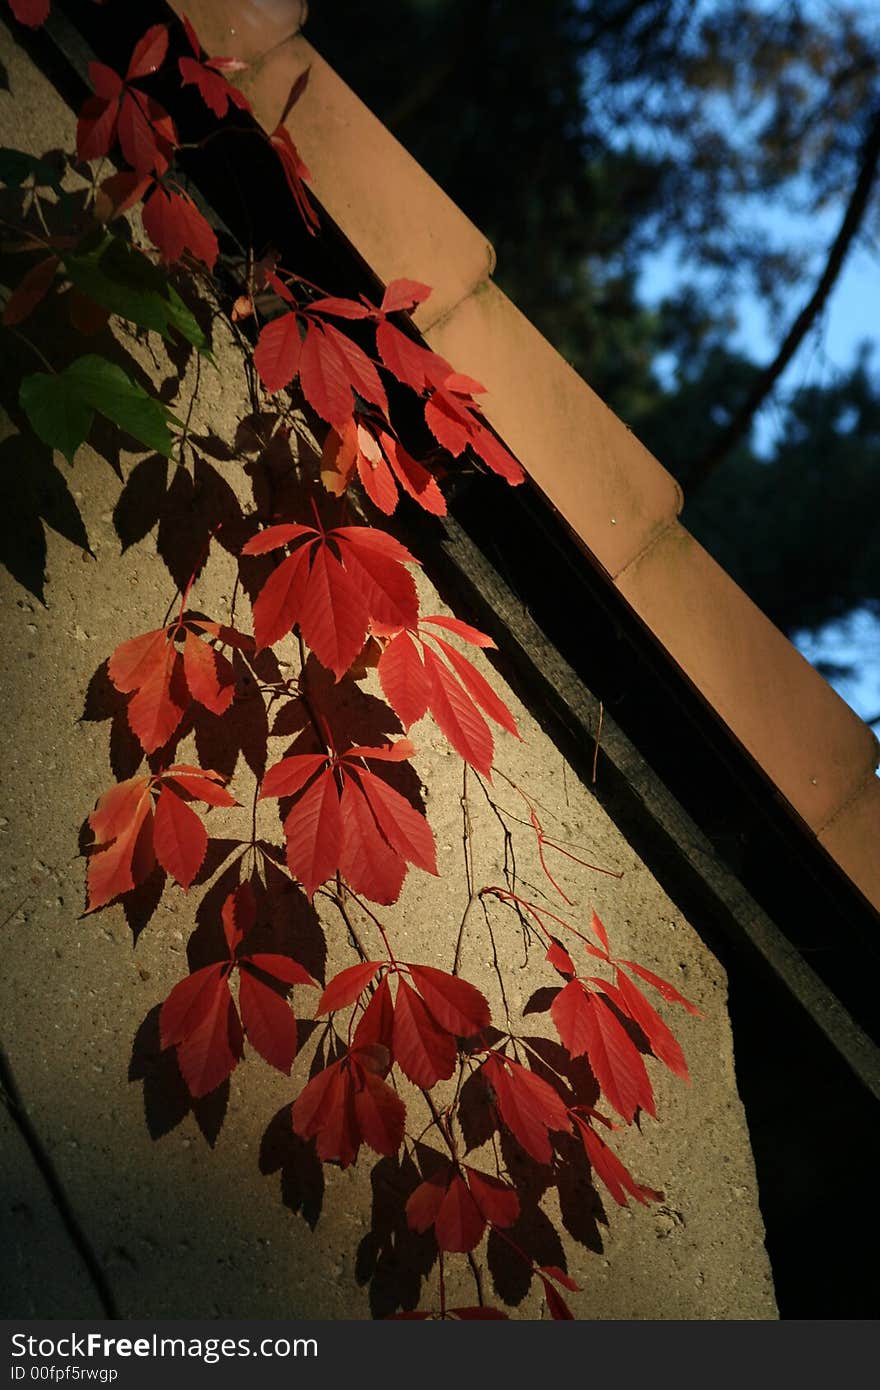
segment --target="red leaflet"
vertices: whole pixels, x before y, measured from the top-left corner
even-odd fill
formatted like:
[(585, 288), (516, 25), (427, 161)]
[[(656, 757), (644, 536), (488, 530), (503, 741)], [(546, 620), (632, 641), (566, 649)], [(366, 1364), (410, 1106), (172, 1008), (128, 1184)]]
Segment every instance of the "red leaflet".
[(467, 982), (433, 967), (410, 965), (409, 969), (413, 982), (436, 1020), (444, 1029), (459, 1037), (469, 1038), (490, 1025), (491, 1015), (488, 1003), (480, 991)]
[(126, 160), (142, 178), (154, 172), (160, 177), (167, 169), (178, 137), (169, 114), (156, 101), (128, 83), (150, 75), (160, 67), (167, 51), (168, 35), (166, 25), (156, 25), (149, 29), (135, 47), (124, 81), (103, 63), (90, 63), (89, 73), (96, 95), (86, 101), (80, 114), (77, 127), (77, 152), (80, 160), (89, 160), (107, 155), (117, 135)]
[[(165, 744), (178, 727), (184, 711), (187, 689), (191, 697), (216, 714), (224, 713), (234, 698), (235, 679), (232, 665), (222, 654), (193, 634), (197, 631), (224, 644), (246, 649), (252, 645), (251, 639), (233, 629), (195, 619), (188, 619), (129, 640), (117, 647), (108, 660), (108, 674), (117, 691), (134, 695), (127, 707), (128, 722), (145, 751), (150, 754)], [(184, 648), (182, 656), (173, 639), (181, 630), (184, 634)]]
[(512, 714), (477, 669), (457, 650), (438, 636), (434, 636), (434, 640), (452, 667), (464, 688), (475, 702), (496, 722), (516, 737), (520, 737)]
[(372, 980), (381, 966), (382, 962), (365, 962), (346, 968), (333, 977), (322, 993), (316, 1012), (316, 1016), (343, 1008), (355, 1002), (363, 991)]
[(380, 311), (385, 314), (401, 311), (409, 312), (418, 304), (427, 299), (432, 291), (430, 286), (408, 279), (399, 279), (389, 283), (384, 293), (380, 307)]
[(582, 1140), (591, 1166), (607, 1188), (614, 1201), (621, 1206), (628, 1206), (627, 1192), (645, 1206), (649, 1202), (662, 1200), (662, 1194), (637, 1183), (620, 1160), (591, 1127), (580, 1115), (574, 1114), (576, 1128)]
[(417, 1086), (429, 1090), (438, 1080), (450, 1078), (455, 1068), (457, 1050), (454, 1037), (439, 1027), (423, 1002), (401, 976), (398, 982), (398, 988), (394, 1011), (393, 1038), (393, 1053), (404, 1074)]
[(315, 780), (304, 794), (299, 797), (284, 823), (287, 865), (300, 881), (310, 901), (319, 886), (337, 870), (339, 857), (339, 846), (342, 830), (338, 790), (332, 769), (328, 769)]
[(147, 77), (159, 69), (165, 58), (168, 46), (168, 31), (166, 25), (156, 24), (146, 31), (133, 50), (126, 75), (126, 81)]
[(378, 675), (385, 696), (406, 730), (427, 712), (431, 694), (431, 680), (417, 648), (408, 632), (402, 631), (385, 647), (378, 663)]
[(33, 311), (45, 296), (54, 279), (59, 262), (59, 257), (52, 255), (34, 265), (24, 276), (10, 296), (3, 311), (2, 321), (5, 326), (11, 327), (24, 321)]
[(515, 1188), (495, 1178), (479, 1172), (467, 1166), (465, 1172), (470, 1190), (476, 1203), (487, 1222), (502, 1228), (513, 1225), (519, 1217), (520, 1209), (520, 1201)]
[(282, 123), (269, 135), (269, 141), (279, 158), (285, 178), (303, 222), (311, 235), (319, 229), (319, 220), (305, 188), (305, 183), (310, 177), (308, 169), (300, 157), (298, 151), (287, 130)]
[(161, 787), (155, 810), (153, 840), (156, 857), (164, 869), (185, 889), (189, 887), (203, 862), (207, 847), (208, 837), (202, 821), (180, 797), (166, 784)]
[(16, 19), (21, 23), (34, 28), (41, 26), (47, 18), (50, 10), (50, 0), (9, 0), (10, 6)]
[(552, 1147), (549, 1138), (549, 1131), (569, 1131), (570, 1125), (567, 1109), (562, 1099), (548, 1083), (517, 1063), (496, 1053), (491, 1053), (480, 1069), (485, 1080), (491, 1087), (501, 1119), (526, 1151), (540, 1163), (548, 1164), (552, 1157)]
[(669, 983), (650, 971), (630, 960), (622, 959), (614, 962), (619, 966), (623, 965), (657, 989), (661, 996), (668, 1001), (679, 1003), (691, 1014), (698, 1017), (702, 1016), (700, 1010), (685, 998)]
[[(170, 875), (186, 889), (203, 861), (207, 837), (200, 820), (171, 788), (177, 787), (195, 799), (233, 807), (236, 803), (222, 785), (224, 780), (219, 773), (175, 765), (159, 776), (134, 778), (115, 786), (102, 796), (88, 820), (96, 841), (88, 862), (88, 911), (97, 909), (146, 880), (157, 858)], [(154, 818), (152, 806), (152, 795), (159, 797)]]
[(546, 1278), (541, 1275), (541, 1280), (544, 1290), (547, 1304), (553, 1320), (573, 1320), (574, 1316), (565, 1301), (552, 1283)]
[[(196, 971), (174, 987), (160, 1010), (160, 1036), (162, 1049), (176, 1045), (178, 1063), (191, 1094), (196, 1098), (210, 1092), (228, 1077), (242, 1055), (243, 1036), (269, 1063), (286, 1074), (290, 1071), (297, 1047), (296, 1019), (281, 992), (264, 981), (262, 974), (268, 975), (284, 988), (294, 984), (316, 985), (306, 971), (292, 958), (271, 953), (237, 955), (243, 935), (255, 922), (254, 898), (249, 884), (243, 884), (228, 896), (221, 910), (229, 955), (225, 959)], [(231, 975), (238, 968), (240, 1018), (229, 990)]]
[[(577, 1040), (584, 1045), (574, 1055), (586, 1054), (592, 1071), (610, 1105), (628, 1122), (632, 1121), (638, 1107), (655, 1116), (652, 1088), (641, 1055), (603, 995), (582, 990), (583, 1004), (577, 1020)], [(562, 993), (581, 986), (573, 980)]]
[(352, 774), (360, 787), (381, 832), (393, 850), (405, 861), (432, 874), (437, 875), (436, 853), (433, 835), (425, 818), (394, 788), (371, 772), (358, 768)]
[(494, 740), (488, 726), (470, 696), (454, 678), (448, 669), (429, 648), (424, 647), (424, 658), (431, 685), (430, 710), (436, 723), (455, 750), (476, 770), (491, 780), (491, 770), (494, 753)]
[(439, 615), (431, 615), (420, 617), (420, 627), (427, 625), (438, 626), (450, 632), (473, 645), (483, 648), (495, 648), (496, 644), (492, 638), (466, 623), (456, 618)]
[(433, 1226), (445, 1196), (449, 1174), (446, 1173), (423, 1182), (413, 1191), (407, 1201), (405, 1210), (408, 1224), (410, 1229), (422, 1234)]
[(407, 872), (407, 864), (389, 844), (380, 831), (372, 811), (364, 797), (360, 786), (353, 778), (345, 777), (340, 798), (340, 811), (343, 831), (339, 849), (339, 870), (346, 882), (353, 891), (379, 904), (390, 905), (397, 901)]
[[(619, 967), (616, 972), (617, 988), (610, 996), (620, 1009), (637, 1023), (647, 1039), (653, 1054), (675, 1074), (689, 1082), (689, 1074), (682, 1048), (668, 1027), (639, 989)], [(610, 992), (614, 988), (606, 984), (605, 991)]]
[(221, 75), (223, 71), (240, 71), (248, 65), (238, 60), (226, 58), (211, 58), (204, 63), (200, 61), (201, 47), (198, 37), (189, 19), (184, 14), (183, 23), (195, 58), (184, 57), (178, 60), (183, 85), (192, 84), (196, 85), (204, 101), (217, 117), (223, 119), (230, 103), (245, 111), (251, 109), (248, 99)]
[(382, 976), (356, 1027), (354, 1035), (354, 1047), (361, 1050), (371, 1047), (379, 1046), (385, 1050), (388, 1060), (385, 1071), (390, 1063), (391, 1049), (393, 1038), (393, 1006), (387, 974)]
[(460, 1175), (456, 1173), (452, 1178), (435, 1217), (434, 1226), (437, 1243), (441, 1250), (452, 1252), (467, 1253), (478, 1245), (485, 1230), (486, 1222), (469, 1189)]
[(417, 621), (418, 604), (414, 581), (404, 565), (415, 562), (409, 552), (391, 537), (368, 527), (340, 527), (327, 532), (299, 525), (271, 527), (245, 544), (242, 554), (257, 554), (309, 537), (308, 545), (299, 547), (271, 576), (253, 605), (257, 646), (272, 644), (298, 623), (304, 638), (320, 662), (340, 679), (362, 650), (370, 620), (385, 625), (407, 626)]
[(325, 1162), (338, 1162), (343, 1169), (356, 1159), (362, 1141), (382, 1155), (395, 1154), (402, 1141), (405, 1125), (405, 1107), (396, 1094), (369, 1067), (364, 1065), (356, 1048), (347, 1057), (320, 1072), (309, 1082), (292, 1107), (293, 1128), (303, 1139), (315, 1138), (318, 1156)]
[(144, 227), (165, 262), (169, 263), (179, 261), (187, 249), (209, 269), (213, 270), (219, 251), (216, 235), (191, 198), (183, 190), (171, 191), (165, 186), (157, 184), (143, 211)]
[(576, 972), (574, 964), (569, 954), (559, 943), (554, 941), (550, 946), (544, 958), (559, 972), (567, 976), (574, 976)]
[(288, 385), (299, 373), (302, 350), (302, 339), (299, 327), (299, 315), (293, 311), (280, 316), (264, 326), (260, 333), (254, 353), (254, 365), (266, 389), (274, 392)]

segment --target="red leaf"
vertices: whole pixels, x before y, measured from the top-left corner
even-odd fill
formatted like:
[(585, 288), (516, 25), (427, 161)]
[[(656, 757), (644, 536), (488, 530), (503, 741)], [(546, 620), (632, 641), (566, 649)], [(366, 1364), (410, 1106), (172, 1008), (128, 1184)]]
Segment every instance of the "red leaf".
[(572, 979), (555, 997), (551, 1005), (551, 1014), (561, 1040), (572, 1058), (588, 1053), (592, 1033), (587, 994), (580, 980)]
[(347, 363), (323, 327), (310, 320), (300, 359), (300, 380), (303, 392), (313, 409), (329, 424), (340, 429), (353, 414), (353, 404)]
[(559, 972), (570, 977), (575, 975), (576, 971), (574, 964), (569, 954), (559, 943), (554, 941), (550, 946), (544, 958)]
[(265, 528), (247, 541), (242, 547), (241, 554), (258, 555), (271, 552), (305, 536), (315, 537), (319, 534), (314, 528), (295, 523), (286, 523)]
[(319, 219), (310, 201), (303, 182), (309, 178), (309, 171), (300, 157), (297, 149), (286, 128), (280, 123), (269, 137), (270, 145), (275, 151), (281, 163), (284, 176), (305, 225), (310, 234), (314, 234), (319, 226)]
[(491, 731), (473, 701), (447, 668), (429, 648), (424, 648), (424, 659), (431, 683), (430, 711), (436, 723), (455, 750), (474, 768), (491, 780), (491, 770), (494, 753), (494, 743)]
[(211, 111), (220, 119), (226, 115), (230, 102), (241, 109), (250, 110), (250, 104), (247, 98), (227, 81), (216, 68), (217, 59), (209, 67), (190, 57), (181, 57), (178, 63), (183, 85), (195, 85), (204, 101)]
[(77, 123), (77, 158), (83, 162), (104, 157), (110, 150), (115, 135), (119, 110), (117, 101), (108, 102), (97, 96), (87, 99), (80, 111)]
[(351, 299), (331, 296), (322, 298), (312, 302), (308, 307), (310, 313), (321, 313), (352, 320), (362, 319), (371, 317), (373, 311), (364, 305)]
[(339, 1062), (320, 1073), (310, 1082), (293, 1106), (293, 1122), (295, 1131), (305, 1138), (316, 1137), (316, 1150), (321, 1160), (338, 1162), (343, 1169), (357, 1157), (359, 1139), (354, 1119), (350, 1072)]
[(165, 24), (157, 24), (148, 29), (134, 47), (125, 79), (129, 81), (149, 76), (159, 69), (166, 55), (168, 44), (168, 30)]
[(256, 646), (260, 649), (273, 645), (291, 632), (302, 611), (310, 576), (310, 547), (302, 547), (283, 560), (266, 581), (253, 606), (254, 631)]
[(425, 404), (425, 421), (438, 443), (454, 457), (460, 455), (471, 439), (472, 430), (469, 424), (462, 418), (463, 412), (459, 409), (440, 391), (435, 391)]
[(361, 759), (397, 763), (411, 758), (415, 755), (416, 749), (412, 742), (407, 738), (401, 738), (392, 743), (374, 747), (368, 746), (354, 746), (348, 749), (343, 756), (347, 760)]
[(496, 644), (491, 637), (468, 624), (456, 618), (437, 615), (419, 617), (420, 626), (428, 624), (444, 628), (468, 643), (483, 648), (496, 648)]
[(455, 1039), (447, 1032), (441, 1030), (432, 1018), (423, 1002), (407, 984), (403, 978), (399, 978), (394, 1013), (393, 1038), (393, 1050), (395, 1058), (405, 1075), (416, 1085), (429, 1090), (438, 1080), (447, 1079), (453, 1074), (457, 1055)]
[(442, 638), (435, 636), (435, 640), (464, 687), (475, 702), (497, 723), (516, 737), (520, 737), (513, 715), (504, 703), (472, 663)]
[(219, 252), (216, 236), (209, 224), (190, 198), (181, 191), (174, 192), (158, 185), (143, 208), (143, 220), (146, 231), (166, 262), (176, 262), (187, 249), (212, 271)]
[(488, 1003), (482, 993), (471, 984), (434, 967), (419, 965), (409, 965), (413, 982), (436, 1020), (444, 1029), (458, 1037), (469, 1038), (490, 1025), (491, 1015)]
[(336, 871), (338, 863), (341, 822), (338, 791), (332, 770), (327, 769), (295, 803), (284, 823), (285, 834), (287, 838), (286, 857), (291, 872), (300, 880), (310, 901), (319, 886)]
[(139, 862), (138, 848), (143, 838), (152, 844), (152, 808), (149, 777), (139, 777), (117, 784), (101, 797), (89, 820), (97, 845), (102, 846), (89, 854), (87, 874), (88, 910), (94, 911), (136, 886), (148, 874), (151, 863), (149, 855), (142, 856), (143, 862)]
[(624, 1013), (635, 1021), (646, 1037), (654, 1055), (676, 1075), (686, 1081), (690, 1080), (687, 1065), (682, 1048), (666, 1024), (642, 993), (623, 971), (618, 968), (616, 973), (617, 991), (612, 997)]
[(431, 691), (430, 678), (417, 648), (408, 632), (402, 631), (386, 646), (378, 663), (379, 680), (386, 698), (406, 729), (423, 716), (427, 710)]
[[(119, 109), (118, 138), (125, 159), (139, 175), (144, 176), (155, 170), (159, 175), (167, 169), (167, 160), (160, 149), (153, 126), (144, 111), (146, 100), (141, 93), (126, 89)], [(161, 246), (148, 226), (148, 231), (157, 246)], [(149, 204), (144, 209), (146, 227), (146, 211)], [(157, 188), (157, 192), (165, 192)]]
[(183, 711), (182, 703), (170, 692), (178, 655), (165, 630), (161, 629), (130, 640), (118, 646), (108, 661), (108, 673), (113, 684), (123, 693), (136, 692), (127, 707), (128, 722), (147, 753), (153, 752), (169, 739), (179, 724)]
[(192, 51), (196, 58), (200, 58), (202, 51), (202, 46), (193, 25), (187, 16), (184, 13), (181, 17), (183, 23), (187, 38), (190, 44)]
[(437, 875), (436, 850), (433, 835), (427, 820), (396, 790), (374, 774), (364, 769), (358, 769), (354, 774), (360, 785), (384, 837), (400, 857), (432, 874)]
[(389, 516), (394, 512), (398, 499), (398, 489), (391, 471), (383, 453), (373, 435), (362, 426), (358, 426), (356, 460), (358, 475), (366, 493), (377, 508)]
[(591, 924), (594, 931), (598, 937), (607, 955), (610, 954), (610, 948), (608, 936), (604, 925), (594, 910), (592, 914)]
[(202, 864), (207, 848), (208, 836), (200, 817), (178, 796), (163, 785), (156, 805), (154, 828), (154, 847), (157, 858), (162, 866), (184, 889), (188, 889)]
[(519, 1198), (515, 1188), (497, 1179), (467, 1167), (466, 1172), (469, 1188), (484, 1218), (493, 1225), (503, 1228), (513, 1225), (518, 1218), (520, 1210)]
[(216, 963), (197, 970), (179, 982), (173, 989), (161, 1007), (159, 1021), (161, 1047), (164, 1049), (181, 1043), (202, 1025), (216, 1006), (218, 997), (228, 996), (226, 972), (227, 968), (224, 963)]
[(220, 774), (197, 768), (191, 768), (181, 765), (174, 765), (162, 775), (162, 780), (171, 780), (194, 799), (203, 801), (213, 806), (232, 807), (238, 804), (233, 796), (222, 783), (224, 779)]
[(258, 799), (292, 796), (299, 792), (319, 769), (327, 763), (327, 754), (304, 754), (288, 756), (268, 770), (263, 779)]
[(24, 321), (33, 311), (45, 296), (54, 279), (59, 262), (59, 257), (52, 255), (42, 260), (28, 270), (10, 296), (3, 310), (2, 321), (5, 326), (11, 327)]
[(225, 989), (217, 993), (210, 1012), (200, 1027), (179, 1044), (177, 1050), (178, 1065), (191, 1095), (195, 1098), (208, 1094), (222, 1084), (234, 1069), (242, 1054), (242, 1032), (237, 1012), (229, 992)]
[(383, 431), (380, 436), (387, 460), (394, 474), (404, 491), (426, 511), (433, 515), (444, 516), (447, 512), (446, 502), (435, 479), (423, 465), (411, 457), (397, 441)]
[(379, 830), (373, 813), (354, 779), (345, 777), (340, 799), (340, 810), (342, 825), (342, 836), (339, 848), (339, 870), (352, 890), (381, 905), (389, 905), (397, 901), (407, 872), (407, 864), (390, 846)]
[(50, 9), (50, 0), (10, 0), (10, 5), (16, 19), (21, 23), (34, 28), (41, 26), (48, 17)]
[(271, 975), (282, 983), (290, 985), (302, 984), (317, 988), (317, 983), (303, 967), (289, 956), (270, 952), (256, 952), (242, 958), (242, 963), (247, 963)]
[(362, 590), (325, 543), (316, 547), (298, 618), (303, 638), (321, 663), (334, 673), (338, 681), (349, 668), (361, 650), (366, 634), (369, 615)]
[(702, 1016), (700, 1010), (680, 994), (671, 984), (650, 971), (630, 960), (618, 960), (616, 964), (625, 966), (658, 990), (662, 997), (668, 1001), (680, 1004), (691, 1014), (698, 1017)]
[(308, 85), (310, 74), (310, 66), (307, 66), (293, 82), (280, 118), (279, 125), (283, 124), (290, 112), (302, 97)]
[(428, 298), (432, 291), (431, 287), (416, 281), (404, 278), (395, 280), (389, 283), (385, 290), (380, 308), (383, 313), (391, 313), (401, 311), (408, 311)]
[(239, 972), (240, 991), (239, 1002), (243, 1026), (249, 1042), (271, 1065), (285, 1074), (289, 1074), (297, 1049), (297, 1033), (296, 1020), (287, 1002), (269, 986), (248, 971), (244, 966)]
[(646, 1206), (649, 1202), (662, 1200), (662, 1194), (637, 1183), (620, 1160), (586, 1121), (576, 1114), (574, 1118), (592, 1168), (607, 1188), (614, 1201), (621, 1206), (628, 1206), (627, 1193)]
[(547, 1279), (542, 1277), (542, 1282), (549, 1311), (553, 1320), (573, 1320), (573, 1315), (565, 1301), (552, 1283)]
[(355, 1052), (361, 1049), (378, 1045), (385, 1048), (390, 1058), (393, 1040), (393, 1005), (387, 975), (384, 975), (380, 980), (355, 1029), (352, 1048)]
[(184, 672), (188, 688), (192, 697), (215, 714), (222, 715), (231, 705), (235, 691), (235, 676), (230, 661), (186, 629), (183, 657)]
[(221, 915), (225, 936), (231, 957), (245, 934), (255, 926), (256, 916), (256, 906), (253, 891), (249, 883), (243, 883), (232, 893), (227, 896), (221, 910)]
[(483, 425), (479, 421), (475, 421), (469, 441), (471, 447), (488, 466), (493, 471), (501, 476), (511, 485), (519, 485), (524, 481), (525, 475), (521, 466), (500, 441)]
[(316, 1012), (316, 1017), (348, 1006), (356, 1001), (381, 967), (382, 962), (364, 962), (344, 969), (334, 976), (323, 991)]
[(345, 564), (361, 589), (373, 624), (394, 631), (415, 625), (418, 619), (418, 599), (412, 575), (403, 567), (408, 563), (416, 563), (408, 551), (386, 534), (371, 527), (338, 527), (327, 535), (341, 544)]
[(556, 1281), (569, 1291), (574, 1292), (580, 1292), (580, 1287), (571, 1276), (559, 1267), (554, 1265), (539, 1267), (540, 1271)]
[(384, 365), (400, 382), (421, 394), (427, 385), (427, 367), (431, 354), (390, 323), (383, 321), (377, 325), (376, 336), (377, 349)]
[(355, 1118), (363, 1139), (373, 1150), (381, 1155), (388, 1156), (395, 1154), (403, 1141), (406, 1119), (405, 1106), (393, 1089), (371, 1071), (358, 1069), (360, 1084), (354, 1092), (354, 1104)]
[[(584, 1044), (575, 1055), (586, 1053), (591, 1069), (610, 1105), (629, 1123), (639, 1107), (654, 1115), (653, 1093), (641, 1054), (603, 996), (583, 991), (583, 997), (586, 1009), (580, 1014), (578, 1040)], [(566, 993), (576, 982), (572, 982), (562, 993)]]
[(345, 365), (350, 386), (364, 399), (376, 405), (387, 415), (388, 403), (385, 391), (375, 367), (363, 351), (354, 341), (332, 324), (324, 324), (323, 328), (326, 339), (333, 344)]
[(260, 333), (254, 355), (254, 365), (266, 389), (271, 393), (288, 385), (299, 372), (302, 349), (302, 340), (299, 328), (299, 316), (294, 311), (282, 315), (264, 326)]
[(569, 1131), (570, 1123), (565, 1104), (556, 1091), (544, 1080), (512, 1060), (491, 1054), (483, 1065), (482, 1073), (494, 1092), (499, 1113), (504, 1123), (525, 1150), (540, 1163), (548, 1164), (553, 1156), (548, 1131)]
[(405, 1212), (409, 1228), (422, 1235), (433, 1226), (446, 1194), (446, 1177), (438, 1175), (420, 1184), (412, 1193), (406, 1203)]
[(101, 221), (110, 221), (126, 212), (139, 201), (153, 182), (153, 175), (142, 176), (132, 171), (125, 170), (108, 177), (101, 182), (96, 203), (96, 214)]
[(481, 1239), (485, 1230), (486, 1222), (469, 1189), (457, 1172), (450, 1183), (437, 1212), (434, 1224), (435, 1235), (440, 1249), (449, 1252), (466, 1253), (474, 1249)]

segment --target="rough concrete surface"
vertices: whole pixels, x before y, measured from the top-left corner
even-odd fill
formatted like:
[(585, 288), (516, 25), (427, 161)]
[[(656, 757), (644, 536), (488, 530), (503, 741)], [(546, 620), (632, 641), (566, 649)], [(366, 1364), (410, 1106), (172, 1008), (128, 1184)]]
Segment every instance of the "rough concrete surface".
[[(0, 451), (3, 468), (65, 481), (33, 484), (47, 524), (45, 604), (4, 571), (2, 585), (5, 725), (0, 862), (2, 890), (2, 1040), (25, 1107), (124, 1315), (361, 1318), (387, 1311), (396, 1278), (412, 1293), (406, 1241), (396, 1237), (376, 1279), (367, 1236), (375, 1213), (382, 1222), (385, 1167), (366, 1150), (347, 1172), (288, 1157), (282, 1173), (262, 1174), (258, 1162), (267, 1125), (297, 1094), (307, 1075), (309, 1045), (287, 1079), (250, 1054), (233, 1075), (222, 1127), (210, 1101), (193, 1113), (177, 1095), (162, 1103), (153, 1084), (130, 1078), (133, 1041), (147, 1018), (187, 969), (186, 946), (205, 887), (166, 889), (136, 943), (122, 905), (84, 917), (84, 864), (78, 845), (83, 821), (130, 754), (122, 720), (80, 719), (92, 679), (118, 642), (160, 625), (178, 590), (159, 549), (178, 567), (212, 490), (177, 478), (177, 512), (151, 513), (142, 483), (157, 471), (140, 453), (118, 451), (122, 482), (108, 462), (112, 447), (81, 447), (72, 468), (56, 454), (54, 475), (46, 453), (7, 419)], [(481, 654), (477, 664), (516, 714), (523, 742), (499, 733), (495, 766), (539, 804), (549, 834), (577, 846), (580, 857), (623, 874), (619, 881), (555, 855), (553, 867), (582, 925), (594, 906), (609, 928), (614, 948), (668, 978), (704, 1011), (701, 1019), (663, 1006), (690, 1060), (692, 1087), (649, 1062), (660, 1117), (614, 1135), (615, 1147), (641, 1181), (665, 1193), (658, 1205), (622, 1210), (586, 1183), (568, 1197), (563, 1219), (548, 1196), (543, 1208), (563, 1234), (570, 1269), (584, 1288), (571, 1303), (581, 1319), (769, 1319), (776, 1315), (745, 1118), (737, 1093), (723, 972), (532, 717)], [(3, 1315), (87, 1316), (97, 1311), (95, 1295), (28, 1150), (0, 1109), (2, 1246), (0, 1285)], [(417, 768), (438, 847), (440, 878), (411, 871), (398, 906), (381, 912), (401, 957), (450, 968), (467, 896), (463, 861), (462, 764), (428, 720), (413, 729)], [(492, 955), (496, 950), (513, 1012), (554, 977), (533, 944), (528, 956), (516, 917), (491, 908), (494, 945), (479, 911), (468, 914), (461, 972), (486, 992), (496, 1017), (504, 1016)], [(0, 29), (11, 90), (0, 95), (0, 142), (34, 151), (73, 144), (74, 116)], [(191, 427), (231, 440), (248, 406), (238, 351), (217, 328), (217, 370), (204, 364)], [(504, 848), (500, 823), (472, 776), (467, 791), (476, 884), (502, 883)], [(216, 546), (191, 602), (219, 620), (250, 617), (230, 555)], [(255, 774), (240, 754), (231, 783), (243, 809), (210, 815), (212, 835), (248, 837)], [(556, 911), (566, 909), (541, 874), (531, 830), (511, 822), (519, 879)], [(162, 344), (118, 334), (118, 348), (161, 383), (176, 371)], [(327, 973), (355, 960), (333, 907), (320, 914), (328, 945)], [(284, 909), (320, 965), (321, 931), (293, 889)], [(253, 488), (240, 460), (210, 463), (246, 508), (253, 508)], [(450, 1301), (474, 1301), (465, 1260), (449, 1260)], [(490, 1302), (522, 1293), (502, 1270), (498, 1294), (484, 1246), (478, 1253)], [(538, 1285), (508, 1310), (516, 1317), (547, 1317)], [(499, 774), (492, 795), (518, 818), (523, 804)], [(81, 516), (92, 554), (65, 537), (72, 507)], [(261, 833), (281, 840), (274, 803), (263, 803)], [(423, 612), (445, 611), (427, 579), (420, 578)], [(177, 751), (181, 761), (195, 761), (211, 740), (196, 749), (192, 736)], [(430, 1119), (413, 1096), (410, 1124), (416, 1134)], [(189, 360), (180, 398), (186, 411), (196, 376)], [(315, 996), (297, 987), (297, 1013), (308, 1017)], [(528, 1031), (553, 1035), (547, 1014), (534, 1014)], [(256, 707), (259, 696), (241, 694), (243, 727)], [(270, 743), (270, 763), (290, 744), (279, 736)], [(436, 1269), (424, 1285), (427, 1302), (436, 1287)]]

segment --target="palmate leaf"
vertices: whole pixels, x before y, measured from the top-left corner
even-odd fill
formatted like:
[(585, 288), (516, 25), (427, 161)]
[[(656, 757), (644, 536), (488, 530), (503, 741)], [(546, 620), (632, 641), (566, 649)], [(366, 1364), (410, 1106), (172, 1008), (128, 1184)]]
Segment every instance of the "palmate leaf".
[(97, 411), (146, 446), (167, 457), (171, 455), (173, 441), (167, 421), (174, 418), (166, 406), (151, 397), (130, 379), (120, 367), (99, 356), (90, 354), (77, 359), (60, 373), (35, 373), (23, 379), (20, 389), (20, 402), (36, 434), (52, 448), (57, 448), (72, 462), (77, 449), (87, 438)]
[(207, 340), (194, 317), (168, 282), (167, 275), (144, 256), (117, 236), (105, 233), (95, 247), (65, 257), (65, 269), (74, 286), (96, 303), (141, 327), (153, 330), (170, 340), (172, 328), (200, 351), (207, 351)]

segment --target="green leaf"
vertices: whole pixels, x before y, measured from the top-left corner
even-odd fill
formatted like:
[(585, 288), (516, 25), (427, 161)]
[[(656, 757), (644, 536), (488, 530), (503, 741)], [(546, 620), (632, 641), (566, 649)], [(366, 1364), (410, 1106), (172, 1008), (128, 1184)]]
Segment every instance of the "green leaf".
[(95, 413), (83, 399), (76, 383), (70, 382), (64, 374), (37, 373), (24, 378), (21, 383), (19, 396), (21, 404), (36, 434), (52, 448), (60, 450), (72, 464), (75, 451), (88, 435)]
[(47, 161), (10, 147), (0, 147), (0, 182), (10, 187), (20, 187), (26, 178), (33, 175), (37, 186), (54, 188), (57, 192), (61, 190), (61, 173), (54, 165)]
[(36, 434), (52, 447), (61, 450), (71, 463), (78, 447), (87, 437), (96, 411), (147, 446), (169, 458), (173, 441), (168, 429), (168, 420), (174, 418), (162, 403), (152, 398), (119, 367), (96, 355), (87, 355), (76, 360), (58, 374), (38, 373), (25, 378), (20, 387), (20, 401)]
[(200, 351), (205, 351), (207, 341), (197, 322), (168, 281), (165, 274), (146, 257), (118, 237), (106, 233), (97, 244), (86, 251), (80, 251), (65, 258), (66, 271), (74, 286), (96, 303), (141, 327), (155, 331), (170, 340), (172, 328)]

